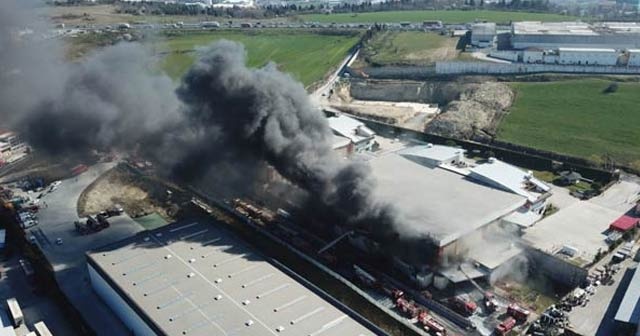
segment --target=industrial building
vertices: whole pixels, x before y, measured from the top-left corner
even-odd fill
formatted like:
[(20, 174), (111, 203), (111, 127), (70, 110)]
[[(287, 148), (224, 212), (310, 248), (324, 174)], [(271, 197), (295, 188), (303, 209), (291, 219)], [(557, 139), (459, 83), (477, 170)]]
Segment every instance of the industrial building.
[(638, 334), (640, 330), (640, 271), (636, 268), (626, 291), (614, 318), (620, 331), (628, 331), (624, 334)]
[(6, 130), (2, 130), (0, 133), (0, 163), (7, 163), (15, 161), (19, 159), (24, 156), (27, 149), (27, 145), (17, 133), (10, 131)]
[(493, 46), (496, 38), (496, 23), (477, 23), (472, 25), (471, 30), (471, 44), (474, 46), (483, 48)]
[(592, 24), (580, 22), (550, 22), (527, 21), (512, 23), (511, 32), (511, 42), (512, 48), (517, 49), (537, 48), (544, 49), (573, 48), (600, 48), (621, 50), (632, 49), (640, 47), (640, 24), (633, 22), (605, 22)]
[(464, 157), (462, 148), (426, 144), (424, 145), (411, 145), (398, 149), (386, 151), (370, 156), (369, 161), (376, 183), (376, 196), (395, 207), (403, 217), (404, 231), (417, 235), (429, 235), (437, 246), (438, 265), (442, 268), (447, 268), (452, 260), (465, 256), (483, 265), (489, 272), (518, 253), (500, 253), (490, 256), (483, 252), (476, 256), (465, 241), (475, 239), (479, 240), (493, 226), (511, 223), (507, 219), (514, 214), (525, 213), (525, 223), (530, 225), (541, 218), (549, 188), (543, 183), (532, 177), (530, 173), (493, 158), (483, 163), (468, 162)]
[(340, 114), (327, 118), (330, 127), (335, 135), (341, 137), (349, 139), (353, 146), (353, 150), (360, 152), (371, 150), (375, 143), (375, 132), (367, 127), (365, 124), (353, 118)]
[(257, 252), (227, 232), (211, 223), (174, 223), (152, 231), (146, 231), (124, 240), (89, 253), (87, 257), (91, 284), (95, 291), (123, 321), (134, 335), (296, 335), (373, 335), (380, 333), (368, 322), (282, 266), (268, 261)]

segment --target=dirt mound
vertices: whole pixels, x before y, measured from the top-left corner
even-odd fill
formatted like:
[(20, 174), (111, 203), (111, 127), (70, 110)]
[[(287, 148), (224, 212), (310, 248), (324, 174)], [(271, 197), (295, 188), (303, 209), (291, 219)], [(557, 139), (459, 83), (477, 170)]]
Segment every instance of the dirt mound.
[[(121, 164), (104, 174), (88, 187), (82, 194), (78, 202), (78, 211), (80, 217), (97, 213), (115, 205), (120, 204), (131, 217), (138, 217), (153, 213), (157, 213), (166, 219), (171, 219), (177, 211), (176, 206), (188, 200), (188, 195), (183, 190), (174, 188), (147, 176), (140, 176), (133, 173), (125, 166)], [(170, 200), (169, 198), (168, 190), (172, 192)]]
[(426, 132), (462, 139), (468, 139), (476, 137), (492, 137), (495, 133), (499, 122), (513, 102), (514, 98), (514, 93), (507, 84), (491, 82), (480, 84), (471, 84), (465, 85), (465, 90), (458, 99), (451, 102), (444, 108), (444, 112), (439, 115), (427, 125)]

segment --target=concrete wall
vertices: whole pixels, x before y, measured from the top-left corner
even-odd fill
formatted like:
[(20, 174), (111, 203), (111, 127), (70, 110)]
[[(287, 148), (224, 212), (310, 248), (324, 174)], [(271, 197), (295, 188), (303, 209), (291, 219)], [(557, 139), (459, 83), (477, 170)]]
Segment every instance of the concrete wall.
[(577, 73), (626, 74), (640, 74), (640, 68), (636, 67), (602, 66), (564, 65), (540, 64), (525, 64), (521, 63), (515, 64), (504, 64), (481, 62), (458, 62), (453, 61), (449, 62), (436, 62), (436, 74), (515, 74), (538, 73)]
[(569, 287), (576, 287), (583, 283), (586, 279), (588, 274), (587, 270), (572, 264), (541, 251), (533, 248), (528, 248), (527, 252), (533, 262), (531, 266), (535, 272), (538, 272), (555, 281)]
[(120, 296), (102, 277), (90, 264), (87, 264), (91, 283), (94, 290), (107, 304), (110, 308), (123, 322), (132, 332), (132, 335), (139, 336), (155, 336), (156, 334), (143, 320)]

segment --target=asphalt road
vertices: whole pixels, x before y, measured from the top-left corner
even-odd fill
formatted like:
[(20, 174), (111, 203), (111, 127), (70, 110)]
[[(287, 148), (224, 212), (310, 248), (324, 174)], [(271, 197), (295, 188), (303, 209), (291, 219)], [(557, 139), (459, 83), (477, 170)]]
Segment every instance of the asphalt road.
[[(43, 197), (40, 202), (41, 208), (38, 214), (40, 224), (27, 230), (36, 237), (37, 242), (54, 269), (57, 282), (62, 290), (73, 304), (99, 335), (119, 336), (131, 334), (120, 321), (92, 290), (88, 278), (85, 253), (90, 250), (121, 240), (145, 229), (126, 215), (110, 218), (111, 227), (98, 232), (83, 236), (77, 234), (75, 230), (74, 221), (79, 219), (77, 213), (77, 203), (82, 191), (88, 187), (93, 181), (105, 172), (114, 167), (116, 163), (102, 163), (91, 167), (88, 171), (74, 178), (64, 180), (56, 190)], [(62, 244), (57, 244), (56, 239), (62, 239)]]

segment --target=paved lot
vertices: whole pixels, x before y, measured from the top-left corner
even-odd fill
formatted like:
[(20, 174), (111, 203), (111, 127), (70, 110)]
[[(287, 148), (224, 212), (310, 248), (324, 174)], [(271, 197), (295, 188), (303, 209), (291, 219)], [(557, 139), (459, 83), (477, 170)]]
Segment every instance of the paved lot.
[[(133, 235), (145, 229), (126, 215), (115, 217), (110, 219), (111, 226), (103, 231), (83, 236), (79, 235), (75, 232), (74, 221), (78, 219), (77, 212), (77, 202), (80, 195), (95, 179), (115, 165), (111, 163), (104, 163), (93, 166), (86, 172), (75, 178), (64, 180), (55, 191), (43, 197), (41, 201), (42, 207), (38, 215), (40, 223), (27, 231), (36, 237), (38, 244), (55, 270), (57, 282), (73, 304), (92, 325), (99, 335), (126, 335), (130, 334), (121, 322), (95, 294), (89, 284), (85, 253), (90, 250), (106, 245)], [(58, 238), (62, 239), (62, 245), (55, 244)]]
[(623, 212), (627, 211), (633, 207), (640, 196), (640, 184), (634, 181), (626, 181), (622, 180), (614, 184), (601, 195), (590, 200), (592, 202), (601, 205), (605, 207)]
[(638, 264), (629, 259), (621, 264), (623, 268), (614, 277), (615, 281), (613, 285), (609, 286), (599, 286), (596, 293), (590, 297), (590, 301), (586, 307), (577, 307), (570, 313), (569, 318), (571, 324), (574, 330), (582, 335), (608, 336), (615, 335), (614, 324), (614, 317), (630, 281), (633, 275), (633, 271)]
[(72, 327), (67, 321), (52, 299), (48, 297), (35, 295), (27, 281), (27, 279), (18, 262), (20, 256), (14, 256), (0, 263), (3, 269), (2, 276), (0, 279), (0, 302), (4, 308), (7, 298), (15, 297), (21, 307), (26, 322), (15, 332), (19, 336), (23, 336), (30, 330), (34, 330), (33, 324), (43, 320), (50, 330), (55, 335), (74, 335)]
[(562, 209), (569, 206), (574, 203), (580, 200), (570, 195), (570, 191), (566, 188), (557, 186), (550, 184), (552, 189), (552, 193), (548, 200), (552, 204), (558, 208)]

